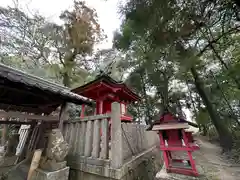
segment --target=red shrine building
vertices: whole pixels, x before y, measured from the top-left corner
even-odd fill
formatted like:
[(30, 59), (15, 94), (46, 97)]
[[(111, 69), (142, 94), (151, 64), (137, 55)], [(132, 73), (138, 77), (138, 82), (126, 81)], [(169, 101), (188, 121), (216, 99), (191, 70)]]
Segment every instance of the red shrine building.
[[(199, 175), (197, 171), (194, 159), (193, 160), (192, 152), (199, 149), (199, 146), (195, 143), (191, 132), (185, 130), (189, 128), (189, 125), (187, 121), (182, 119), (177, 118), (170, 113), (166, 111), (160, 118), (160, 120), (156, 121), (151, 129), (158, 132), (160, 140), (160, 149), (163, 153), (163, 157), (167, 172), (170, 173), (176, 173), (193, 176), (197, 176)], [(177, 158), (173, 158), (173, 153), (178, 154)], [(184, 153), (187, 155), (184, 159), (182, 155)]]
[[(110, 113), (111, 111), (111, 104), (114, 102), (119, 102), (121, 106), (121, 120), (125, 122), (129, 122), (133, 121), (131, 116), (127, 114), (127, 105), (133, 102), (140, 100), (140, 98), (137, 94), (132, 91), (123, 83), (118, 82), (114, 80), (110, 77), (106, 75), (101, 75), (94, 80), (84, 85), (79, 87), (72, 90), (75, 93), (83, 96), (93, 100), (97, 103), (96, 104), (95, 114), (103, 114)], [(84, 109), (85, 109), (84, 105), (82, 105), (81, 117), (84, 117)]]

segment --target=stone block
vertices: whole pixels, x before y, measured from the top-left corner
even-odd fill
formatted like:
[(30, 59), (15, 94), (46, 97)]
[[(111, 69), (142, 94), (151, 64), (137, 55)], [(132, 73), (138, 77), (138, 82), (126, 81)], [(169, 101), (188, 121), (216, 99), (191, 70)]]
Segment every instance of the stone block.
[(67, 163), (66, 161), (61, 162), (57, 162), (52, 160), (48, 160), (44, 163), (40, 165), (41, 169), (51, 171), (55, 171), (65, 168)]
[(165, 163), (162, 168), (156, 175), (156, 180), (184, 180), (182, 179), (187, 180), (199, 180), (203, 179), (204, 176), (203, 169), (199, 166), (196, 167), (200, 175), (198, 176), (200, 177), (187, 176), (187, 175), (172, 173), (167, 173)]
[(32, 178), (30, 179), (33, 180), (68, 180), (69, 176), (69, 167), (68, 167), (55, 171), (50, 172), (45, 170), (39, 169), (35, 170)]
[(59, 162), (64, 161), (64, 159), (67, 155), (69, 151), (69, 146), (66, 141), (65, 141), (61, 132), (59, 129), (53, 129), (51, 133), (49, 134), (48, 145), (46, 151), (46, 155), (48, 158), (49, 159), (55, 160)]

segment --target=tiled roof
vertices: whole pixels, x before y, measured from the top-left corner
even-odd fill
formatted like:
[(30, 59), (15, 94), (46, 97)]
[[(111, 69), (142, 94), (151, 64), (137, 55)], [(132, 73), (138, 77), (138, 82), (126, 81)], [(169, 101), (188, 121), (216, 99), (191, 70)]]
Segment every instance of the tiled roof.
[(64, 86), (48, 81), (42, 78), (31, 75), (19, 70), (12, 68), (0, 63), (0, 77), (8, 80), (14, 82), (23, 84), (27, 86), (37, 88), (43, 91), (47, 91), (52, 94), (57, 95), (62, 99), (68, 102), (71, 102), (77, 104), (86, 104), (91, 105), (92, 103), (88, 98), (81, 96), (70, 91), (70, 89)]

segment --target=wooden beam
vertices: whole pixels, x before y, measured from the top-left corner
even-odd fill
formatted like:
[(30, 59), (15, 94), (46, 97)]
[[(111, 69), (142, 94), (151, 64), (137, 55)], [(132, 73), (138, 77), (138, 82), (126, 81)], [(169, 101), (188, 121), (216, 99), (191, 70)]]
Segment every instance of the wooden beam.
[(10, 124), (23, 125), (29, 125), (34, 123), (32, 122), (28, 121), (30, 122), (22, 121), (0, 121), (0, 124)]
[(100, 119), (106, 119), (107, 117), (107, 119), (111, 117), (111, 114), (101, 114), (99, 115), (87, 116), (83, 118), (74, 118), (74, 120), (68, 121), (64, 121), (64, 123), (73, 123), (85, 121), (92, 121)]
[(9, 112), (8, 110), (11, 110), (9, 111), (13, 110), (27, 112), (37, 113), (42, 114), (43, 112), (45, 113), (49, 113), (50, 111), (50, 113), (56, 109), (52, 108), (47, 109), (43, 110), (45, 109), (40, 109), (38, 105), (38, 107), (32, 107), (20, 105), (15, 105), (10, 103), (9, 105), (9, 103), (5, 103), (1, 102), (0, 105), (0, 109), (2, 109)]
[(189, 127), (188, 123), (166, 123), (168, 124), (163, 124), (155, 125), (153, 126), (152, 131), (166, 130), (173, 129), (185, 129), (189, 128)]
[(34, 120), (49, 121), (58, 121), (58, 117), (56, 116), (48, 116), (34, 115), (24, 114), (19, 112), (15, 112), (9, 111), (10, 112), (0, 111), (0, 118), (17, 118), (21, 119)]
[(44, 108), (56, 106), (58, 107), (64, 102), (60, 101), (59, 102), (55, 102), (44, 105), (38, 106), (42, 109), (46, 109)]

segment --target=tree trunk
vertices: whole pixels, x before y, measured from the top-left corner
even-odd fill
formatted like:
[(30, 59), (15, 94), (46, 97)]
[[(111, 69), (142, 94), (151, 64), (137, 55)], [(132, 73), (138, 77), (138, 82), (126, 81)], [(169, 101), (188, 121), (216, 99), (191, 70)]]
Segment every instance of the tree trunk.
[(8, 125), (7, 124), (3, 124), (2, 134), (1, 141), (2, 146), (6, 145), (7, 137)]
[(145, 110), (146, 108), (146, 113), (147, 117), (146, 122), (147, 125), (152, 125), (152, 123), (150, 115), (150, 108), (147, 95), (146, 90), (145, 82), (144, 77), (141, 73), (140, 75), (142, 86), (144, 97), (146, 106)]
[(214, 108), (204, 89), (204, 87), (199, 77), (198, 73), (195, 68), (196, 67), (192, 67), (191, 70), (191, 72), (194, 78), (196, 88), (198, 92), (198, 93), (202, 99), (204, 104), (206, 107), (211, 118), (211, 120), (217, 131), (220, 139), (220, 143), (223, 148), (223, 150), (231, 150), (233, 141), (232, 138), (232, 136), (228, 128), (224, 125), (219, 116), (214, 109)]
[(188, 84), (188, 82), (186, 82), (187, 87), (189, 92), (189, 96), (192, 104), (195, 116), (197, 115), (197, 111), (194, 100), (193, 99), (192, 93), (190, 88)]
[(187, 119), (186, 115), (183, 111), (183, 110), (180, 100), (178, 100), (176, 101), (177, 109), (177, 113), (179, 116), (181, 118), (186, 120)]
[(207, 129), (207, 126), (205, 124), (201, 125), (202, 127), (202, 132), (203, 134), (201, 135), (206, 136), (208, 131)]
[(164, 110), (168, 108), (169, 101), (168, 94), (169, 80), (165, 73), (163, 75), (164, 79), (164, 83), (163, 96), (163, 109), (164, 107), (163, 111)]
[(67, 72), (64, 72), (63, 77), (63, 85), (67, 87), (70, 87), (70, 78)]

